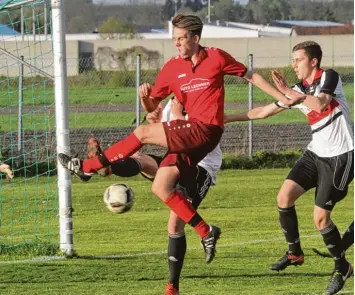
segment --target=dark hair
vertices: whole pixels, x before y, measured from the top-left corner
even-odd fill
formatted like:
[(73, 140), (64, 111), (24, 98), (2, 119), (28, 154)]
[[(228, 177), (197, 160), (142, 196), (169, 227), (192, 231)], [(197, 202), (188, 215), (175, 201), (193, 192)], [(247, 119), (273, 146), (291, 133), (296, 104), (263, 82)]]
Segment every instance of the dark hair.
[(198, 16), (192, 15), (177, 14), (172, 20), (172, 23), (174, 27), (178, 28), (185, 29), (192, 35), (190, 36), (198, 35), (200, 38), (202, 32), (203, 24), (201, 20)]
[(311, 61), (314, 57), (315, 58), (318, 60), (317, 68), (320, 68), (320, 66), (322, 58), (322, 52), (321, 48), (319, 44), (313, 41), (305, 41), (303, 42), (298, 44), (293, 47), (293, 52), (298, 51), (296, 50), (304, 49), (306, 54)]

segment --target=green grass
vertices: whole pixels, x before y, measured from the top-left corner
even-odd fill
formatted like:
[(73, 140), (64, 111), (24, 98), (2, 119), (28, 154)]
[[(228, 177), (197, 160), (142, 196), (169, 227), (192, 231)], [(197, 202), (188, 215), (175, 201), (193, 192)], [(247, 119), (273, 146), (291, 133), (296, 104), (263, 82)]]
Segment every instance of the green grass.
[[(58, 261), (20, 262), (1, 263), (0, 293), (12, 295), (36, 295), (51, 294), (82, 295), (86, 294), (105, 295), (109, 294), (122, 295), (162, 295), (168, 272), (166, 257), (167, 241), (166, 227), (168, 215), (168, 209), (150, 193), (150, 182), (140, 177), (125, 179), (102, 179), (95, 177), (91, 183), (83, 184), (73, 179), (74, 235), (75, 249), (81, 258)], [(324, 248), (322, 240), (312, 221), (314, 199), (312, 190), (297, 201), (297, 210), (302, 242), (306, 256), (305, 264), (300, 267), (287, 269), (279, 273), (268, 271), (268, 265), (278, 259), (286, 251), (286, 245), (278, 223), (278, 215), (276, 201), (276, 193), (289, 170), (283, 169), (276, 170), (254, 170), (250, 171), (230, 170), (220, 172), (217, 186), (212, 188), (200, 209), (200, 214), (208, 221), (221, 227), (223, 231), (215, 261), (209, 265), (205, 264), (198, 236), (191, 229), (187, 227), (188, 249), (180, 285), (182, 295), (261, 295), (322, 294), (325, 288), (333, 266), (332, 260), (319, 258), (311, 251), (311, 247)], [(102, 199), (103, 190), (110, 184), (116, 182), (125, 182), (135, 190), (136, 202), (131, 211), (121, 215), (114, 215), (105, 208)], [(337, 205), (332, 217), (342, 233), (353, 219), (353, 188), (351, 188), (348, 197)], [(353, 278), (349, 278), (344, 289), (348, 294), (354, 289)], [(348, 259), (353, 260), (352, 247), (348, 253)]]
[[(69, 104), (82, 104), (86, 105), (91, 104), (105, 104), (109, 105), (126, 104), (135, 104), (136, 98), (136, 87), (119, 87), (115, 88), (103, 87), (95, 87), (89, 86), (87, 87), (69, 88)], [(43, 105), (53, 101), (53, 89), (49, 88), (45, 88), (40, 84), (32, 88), (28, 88), (24, 90), (24, 105)], [(226, 85), (226, 102), (247, 102), (249, 87), (247, 84), (236, 84), (234, 85)], [(18, 103), (18, 90), (13, 88), (8, 91), (6, 90), (0, 90), (0, 106), (16, 106)], [(254, 86), (254, 102), (266, 102), (273, 99)], [(345, 97), (350, 101), (354, 100), (354, 83), (347, 83), (343, 85), (344, 87)]]

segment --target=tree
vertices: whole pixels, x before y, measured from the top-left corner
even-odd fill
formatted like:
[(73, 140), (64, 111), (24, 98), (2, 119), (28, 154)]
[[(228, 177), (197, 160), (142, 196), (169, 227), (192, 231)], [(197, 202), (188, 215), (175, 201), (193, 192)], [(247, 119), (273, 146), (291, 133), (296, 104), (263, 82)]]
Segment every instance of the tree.
[[(95, 27), (96, 27), (95, 22), (95, 8), (93, 4), (92, 0), (77, 0), (73, 1), (66, 1), (65, 10), (66, 25), (66, 29), (67, 33), (88, 33), (94, 31)], [(79, 17), (82, 22), (79, 24)], [(75, 26), (76, 23), (79, 26)], [(75, 19), (72, 21), (70, 20)]]
[(215, 3), (213, 7), (213, 19), (227, 21), (244, 22), (245, 17), (246, 13), (246, 9), (238, 3), (236, 3), (232, 0), (219, 0), (221, 1)]
[(203, 7), (204, 6), (202, 2), (203, 1), (197, 0), (186, 0), (186, 2), (184, 6), (189, 8), (194, 12), (200, 11)]
[[(265, 24), (269, 24), (273, 20), (279, 19), (280, 20), (289, 19), (290, 15), (290, 11), (291, 9), (288, 1), (284, 0), (253, 0), (248, 3), (247, 7), (252, 13), (252, 19), (257, 23)], [(250, 14), (249, 16), (248, 18), (250, 18)]]
[(129, 20), (123, 23), (120, 22), (120, 20), (112, 18), (108, 18), (103, 24), (99, 26), (99, 33), (104, 37), (102, 38), (114, 39), (118, 38), (123, 39), (130, 39), (136, 36), (137, 32), (131, 20)]
[(175, 12), (175, 2), (172, 0), (166, 0), (165, 4), (162, 7), (162, 20), (164, 21), (169, 20), (174, 16)]

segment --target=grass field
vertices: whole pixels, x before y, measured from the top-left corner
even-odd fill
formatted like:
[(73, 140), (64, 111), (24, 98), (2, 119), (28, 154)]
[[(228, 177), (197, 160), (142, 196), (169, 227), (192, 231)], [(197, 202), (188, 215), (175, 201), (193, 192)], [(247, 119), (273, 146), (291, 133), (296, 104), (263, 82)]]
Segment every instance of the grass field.
[[(324, 250), (323, 242), (312, 221), (313, 191), (309, 192), (299, 200), (297, 206), (302, 243), (306, 256), (304, 265), (277, 273), (268, 270), (268, 265), (283, 255), (286, 250), (285, 242), (278, 223), (278, 214), (275, 198), (279, 187), (288, 171), (284, 169), (255, 171), (227, 170), (220, 173), (217, 186), (213, 187), (201, 207), (200, 213), (208, 221), (221, 227), (223, 231), (216, 258), (210, 265), (206, 265), (197, 234), (187, 228), (188, 248), (181, 281), (181, 295), (281, 295), (322, 294), (327, 284), (333, 265), (332, 260), (317, 257), (311, 250), (312, 246)], [(136, 201), (132, 211), (121, 215), (114, 215), (105, 208), (102, 199), (103, 190), (112, 182), (122, 182), (122, 179), (101, 179), (97, 177), (85, 185), (73, 179), (74, 237), (75, 249), (81, 258), (52, 261), (24, 262), (19, 261), (1, 262), (0, 294), (19, 295), (42, 295), (46, 294), (77, 295), (91, 294), (100, 295), (162, 295), (168, 274), (166, 257), (167, 237), (166, 233), (168, 212), (167, 208), (150, 193), (149, 182), (140, 177), (123, 180), (135, 190)], [(353, 187), (346, 198), (334, 210), (333, 219), (342, 233), (353, 219)], [(347, 281), (343, 294), (351, 294), (354, 286), (352, 277)], [(351, 247), (347, 257), (353, 262), (353, 251)]]
[[(136, 87), (119, 87), (115, 88), (101, 87), (93, 87), (89, 85), (86, 87), (79, 88), (71, 87), (69, 90), (69, 95), (68, 99), (70, 104), (81, 104), (85, 105), (92, 104), (105, 104), (109, 105), (116, 104), (135, 104), (136, 98)], [(39, 105), (48, 104), (48, 102), (53, 101), (53, 89), (49, 88), (45, 88), (40, 83), (34, 87), (24, 89), (24, 105)], [(234, 85), (226, 85), (226, 102), (248, 102), (248, 84), (236, 84)], [(5, 90), (0, 90), (0, 106), (16, 106), (18, 103), (18, 89), (10, 89), (9, 91)], [(258, 88), (254, 87), (254, 102), (266, 102), (271, 100), (272, 98), (261, 91)], [(347, 83), (343, 85), (346, 98), (350, 101), (354, 101), (354, 83)]]
[[(135, 112), (95, 112), (93, 113), (71, 113), (69, 116), (69, 124), (71, 129), (88, 128), (100, 129), (103, 128), (111, 128), (134, 127), (133, 121), (136, 116)], [(23, 116), (23, 130), (53, 130), (55, 126), (55, 119), (53, 115), (41, 114), (27, 114)], [(296, 109), (294, 110), (288, 110), (266, 119), (254, 121), (254, 124), (281, 124), (300, 123), (307, 124), (307, 120), (306, 116)], [(17, 115), (1, 115), (0, 124), (0, 131), (7, 131), (16, 130), (18, 119)], [(246, 112), (248, 109), (238, 109), (234, 110), (227, 110), (226, 113), (231, 114)], [(227, 125), (245, 124), (249, 124), (246, 122), (234, 122)], [(353, 108), (350, 104), (350, 111), (353, 115)], [(145, 113), (141, 113), (141, 117), (142, 119)]]

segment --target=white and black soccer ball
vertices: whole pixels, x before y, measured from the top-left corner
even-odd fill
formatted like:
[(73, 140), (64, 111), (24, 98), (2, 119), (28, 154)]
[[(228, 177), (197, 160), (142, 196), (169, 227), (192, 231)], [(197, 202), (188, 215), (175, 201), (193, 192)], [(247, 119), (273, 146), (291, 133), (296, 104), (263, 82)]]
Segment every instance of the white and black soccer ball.
[(104, 196), (103, 198), (107, 208), (112, 212), (115, 213), (124, 213), (130, 210), (132, 207), (134, 203), (134, 194), (132, 189), (128, 186), (124, 184), (111, 184), (105, 191)]

